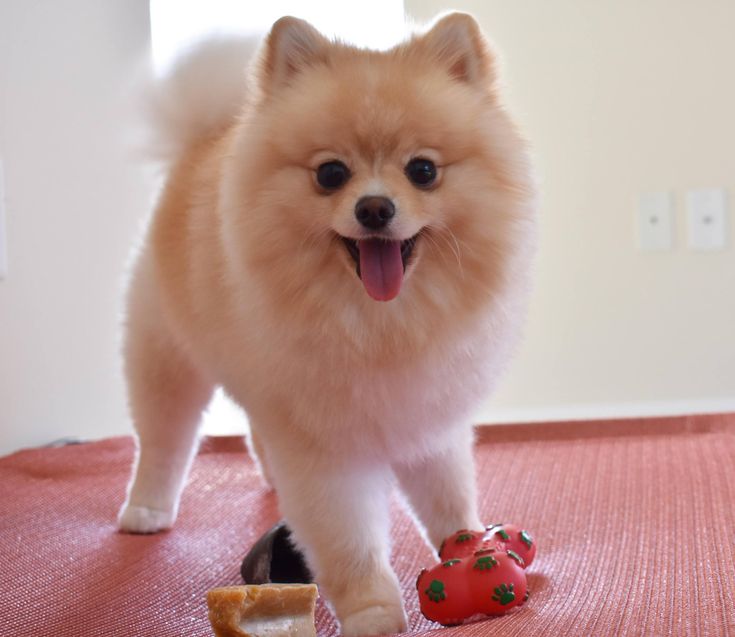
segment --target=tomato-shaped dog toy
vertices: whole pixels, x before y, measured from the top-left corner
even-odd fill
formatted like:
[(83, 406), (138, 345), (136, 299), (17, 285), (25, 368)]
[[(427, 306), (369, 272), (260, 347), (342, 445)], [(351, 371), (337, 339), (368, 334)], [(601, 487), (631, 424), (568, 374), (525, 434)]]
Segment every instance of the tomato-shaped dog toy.
[(475, 613), (474, 608), (475, 603), (469, 581), (466, 575), (464, 561), (457, 559), (452, 559), (441, 563), (429, 570), (423, 569), (417, 580), (417, 587), (422, 612), (426, 618), (447, 625), (453, 625), (461, 623), (463, 619)]
[(474, 615), (500, 615), (523, 603), (526, 599), (527, 583), (525, 572), (518, 560), (507, 553), (494, 550), (487, 550), (462, 558), (453, 558), (437, 565), (431, 569), (422, 571), (417, 582), (421, 611), (427, 619), (446, 625), (455, 625)]
[(423, 569), (416, 581), (421, 611), (427, 619), (446, 625), (456, 625), (471, 617), (479, 615), (500, 615), (528, 600), (528, 591), (525, 567), (533, 561), (536, 548), (532, 538), (528, 532), (514, 525), (492, 525), (481, 531), (460, 530), (444, 541), (440, 550), (442, 562), (430, 569)]
[(497, 524), (489, 526), (483, 531), (460, 530), (445, 540), (442, 544), (439, 555), (442, 560), (464, 557), (479, 550), (498, 549), (510, 550), (521, 557), (526, 567), (530, 565), (535, 557), (536, 549), (535, 543), (529, 532), (515, 525), (507, 524)]

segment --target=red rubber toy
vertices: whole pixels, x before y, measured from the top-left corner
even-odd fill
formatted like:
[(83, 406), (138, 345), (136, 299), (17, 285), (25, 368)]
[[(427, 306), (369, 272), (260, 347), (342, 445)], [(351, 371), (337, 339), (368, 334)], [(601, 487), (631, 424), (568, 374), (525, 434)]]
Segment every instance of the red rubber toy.
[(457, 625), (472, 617), (480, 615), (501, 615), (522, 604), (528, 599), (528, 591), (525, 567), (533, 561), (536, 547), (529, 533), (513, 525), (493, 525), (482, 531), (459, 530), (443, 542), (440, 551), (441, 562), (429, 570), (425, 569), (418, 575), (417, 586), (421, 611), (427, 619), (446, 625)]
[(444, 540), (440, 549), (439, 556), (442, 561), (454, 558), (461, 558), (480, 550), (486, 550), (492, 548), (503, 550), (511, 550), (523, 559), (524, 567), (529, 567), (535, 557), (536, 547), (532, 537), (529, 532), (515, 525), (507, 524), (496, 524), (488, 526), (484, 531), (475, 531), (461, 530)]

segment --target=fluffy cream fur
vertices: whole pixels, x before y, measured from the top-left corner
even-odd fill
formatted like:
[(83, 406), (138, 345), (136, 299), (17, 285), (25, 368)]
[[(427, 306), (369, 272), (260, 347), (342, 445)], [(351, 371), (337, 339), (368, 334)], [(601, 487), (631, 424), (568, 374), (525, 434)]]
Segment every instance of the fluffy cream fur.
[[(266, 475), (277, 490), (281, 509), (347, 636), (381, 634), (406, 629), (399, 587), (389, 563), (387, 499), (397, 482), (434, 545), (459, 528), (481, 528), (476, 508), (470, 419), (473, 407), (489, 393), (508, 357), (522, 321), (533, 236), (535, 195), (525, 146), (498, 99), (495, 58), (472, 17), (450, 13), (428, 31), (387, 52), (371, 52), (328, 41), (304, 21), (286, 17), (274, 25), (245, 81), (246, 60), (232, 57), (237, 47), (220, 47), (221, 63), (212, 47), (190, 57), (161, 90), (172, 167), (135, 267), (129, 293), (125, 353), (131, 410), (140, 443), (135, 475), (119, 520), (122, 530), (153, 533), (174, 523), (180, 494), (194, 450), (201, 412), (218, 384), (246, 410), (252, 423), (252, 443)], [(359, 238), (364, 231), (354, 218), (358, 198), (378, 194), (391, 198), (398, 212), (389, 229), (393, 238), (406, 239), (420, 233), (398, 297), (387, 303), (369, 297), (339, 236)], [(318, 164), (335, 158), (347, 164), (353, 176), (341, 189), (326, 194), (314, 180)], [(417, 189), (403, 173), (408, 160), (418, 156), (430, 158), (440, 168), (436, 185)], [(224, 78), (221, 70), (235, 68), (235, 76)]]

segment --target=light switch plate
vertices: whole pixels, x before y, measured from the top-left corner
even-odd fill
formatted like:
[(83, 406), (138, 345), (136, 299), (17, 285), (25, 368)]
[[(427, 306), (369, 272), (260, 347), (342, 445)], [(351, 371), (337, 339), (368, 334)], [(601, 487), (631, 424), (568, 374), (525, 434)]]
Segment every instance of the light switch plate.
[(4, 176), (2, 160), (0, 157), (0, 280), (7, 278), (7, 249), (5, 215), (6, 208), (4, 182)]
[(707, 189), (695, 189), (687, 191), (687, 210), (688, 244), (690, 249), (704, 251), (721, 250), (726, 247), (727, 217), (727, 203), (725, 190), (720, 188), (709, 188)]
[(671, 250), (673, 246), (674, 223), (673, 218), (673, 197), (671, 191), (657, 191), (653, 192), (640, 192), (638, 202), (638, 246), (643, 251), (664, 251)]

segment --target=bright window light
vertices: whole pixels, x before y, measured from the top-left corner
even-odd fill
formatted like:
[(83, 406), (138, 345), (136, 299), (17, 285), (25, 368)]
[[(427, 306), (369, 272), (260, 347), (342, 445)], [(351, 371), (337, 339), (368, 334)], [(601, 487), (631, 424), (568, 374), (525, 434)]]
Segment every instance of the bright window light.
[(248, 425), (248, 421), (245, 414), (239, 406), (228, 398), (221, 389), (218, 389), (203, 416), (202, 431), (203, 435), (241, 435), (246, 432)]
[(261, 2), (237, 0), (150, 0), (150, 10), (153, 65), (157, 72), (164, 72), (182, 49), (208, 35), (265, 34), (276, 20), (285, 15), (292, 15), (307, 20), (327, 36), (337, 36), (343, 40), (359, 46), (375, 49), (386, 49), (400, 41), (405, 32), (403, 0), (343, 0), (339, 3), (325, 0), (273, 0)]

